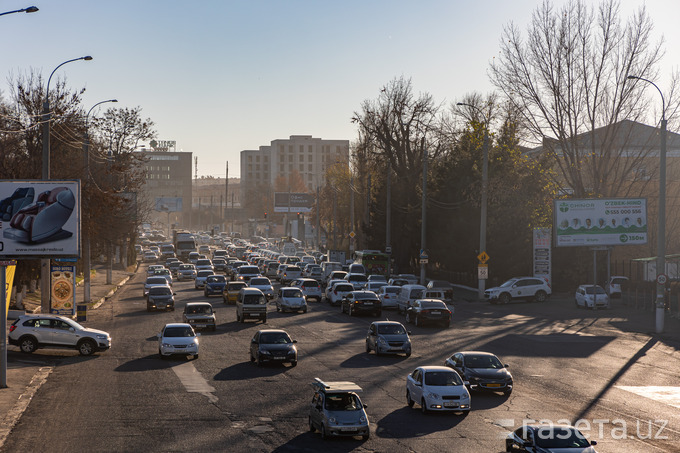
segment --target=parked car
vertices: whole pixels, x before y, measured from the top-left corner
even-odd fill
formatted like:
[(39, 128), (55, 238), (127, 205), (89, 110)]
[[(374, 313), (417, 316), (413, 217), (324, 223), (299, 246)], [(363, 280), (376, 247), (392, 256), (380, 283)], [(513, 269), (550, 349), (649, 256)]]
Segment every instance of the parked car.
[(545, 279), (533, 277), (516, 277), (505, 282), (500, 286), (487, 289), (484, 295), (486, 299), (492, 304), (499, 303), (505, 304), (515, 300), (533, 300), (537, 302), (544, 302), (551, 294), (551, 289)]
[(626, 289), (629, 280), (628, 277), (622, 276), (612, 276), (608, 282), (605, 288), (610, 298), (620, 298), (622, 294), (622, 291)]
[(468, 382), (468, 387), (472, 390), (491, 392), (501, 392), (506, 395), (510, 395), (513, 389), (513, 378), (511, 374), (507, 369), (508, 365), (502, 363), (498, 357), (491, 353), (476, 351), (463, 351), (452, 354), (445, 362), (445, 366), (451, 368), (459, 374), (463, 380)]
[(158, 285), (150, 287), (147, 296), (147, 311), (149, 311), (160, 309), (174, 311), (175, 301), (174, 296), (175, 294), (169, 286), (165, 285)]
[(365, 410), (366, 406), (362, 402), (357, 393), (362, 391), (361, 387), (350, 381), (324, 382), (317, 378), (313, 381), (314, 393), (310, 407), (308, 420), (310, 432), (320, 431), (322, 439), (346, 436), (352, 437), (361, 436), (363, 440), (368, 440), (370, 436), (370, 423)]
[(375, 351), (376, 355), (389, 354), (405, 354), (408, 358), (411, 354), (411, 343), (409, 333), (401, 323), (394, 321), (374, 321), (369, 327), (366, 339), (366, 353), (370, 353), (371, 349)]
[(610, 308), (610, 301), (609, 297), (603, 288), (598, 285), (580, 285), (575, 292), (575, 304), (577, 308), (583, 307), (592, 309), (603, 308)]
[(200, 270), (199, 272), (198, 270), (196, 277), (194, 281), (195, 283), (195, 289), (200, 289), (204, 288), (206, 281), (208, 276), (215, 275), (213, 271), (209, 270)]
[(183, 313), (183, 322), (191, 325), (194, 329), (201, 328), (205, 328), (214, 331), (216, 330), (216, 319), (212, 304), (205, 302), (194, 302), (186, 304)]
[(222, 295), (227, 282), (225, 276), (221, 275), (214, 274), (206, 277), (204, 288), (204, 296), (209, 297), (212, 295)]
[(290, 286), (298, 287), (303, 293), (306, 300), (308, 301), (312, 299), (318, 302), (321, 302), (322, 296), (322, 291), (319, 282), (313, 279), (309, 278), (300, 278), (292, 282)]
[(267, 329), (256, 332), (251, 341), (250, 346), (250, 362), (256, 362), (259, 367), (266, 362), (284, 363), (287, 362), (293, 367), (297, 365), (298, 358), (297, 349), (295, 345), (296, 340), (292, 340), (285, 330), (277, 329)]
[(377, 317), (381, 315), (381, 305), (380, 300), (375, 293), (368, 291), (352, 291), (342, 299), (342, 313), (348, 313), (351, 317), (358, 313), (368, 312)]
[(266, 323), (267, 319), (267, 299), (260, 289), (247, 287), (240, 290), (236, 303), (236, 321), (244, 323), (246, 318), (256, 318)]
[(523, 424), (522, 426), (509, 433), (505, 442), (505, 447), (507, 452), (515, 451), (515, 447), (521, 451), (540, 453), (557, 453), (561, 452), (578, 453), (597, 453), (593, 446), (597, 445), (597, 441), (588, 441), (584, 434), (574, 427), (569, 425), (547, 424)]
[(194, 264), (183, 264), (179, 266), (178, 273), (177, 277), (178, 281), (187, 280), (192, 280), (196, 278), (196, 270)]
[(307, 304), (303, 293), (301, 289), (296, 287), (284, 287), (279, 289), (277, 298), (276, 299), (276, 310), (284, 312), (289, 311), (293, 311), (297, 312), (301, 311), (306, 314), (307, 310)]
[(419, 404), (423, 413), (430, 411), (450, 411), (468, 413), (471, 408), (470, 394), (463, 381), (457, 373), (449, 368), (440, 366), (420, 366), (408, 375), (406, 382), (406, 400), (409, 407), (413, 407), (415, 402)]
[(414, 324), (420, 326), (427, 324), (438, 324), (445, 328), (450, 326), (452, 312), (443, 301), (435, 299), (418, 299), (412, 303), (410, 307), (406, 311), (406, 321)]
[(143, 289), (143, 297), (147, 297), (148, 294), (151, 287), (158, 286), (165, 286), (169, 287), (167, 280), (162, 276), (153, 276), (151, 277), (147, 277), (144, 284)]
[(227, 282), (223, 292), (223, 299), (224, 303), (231, 304), (235, 304), (239, 293), (241, 289), (247, 287), (247, 283), (240, 281), (235, 281), (231, 282)]
[(200, 334), (195, 332), (191, 325), (186, 323), (171, 323), (165, 325), (159, 334), (157, 334), (158, 342), (158, 352), (161, 359), (169, 357), (173, 355), (183, 355), (187, 356), (192, 355), (195, 360), (199, 357), (199, 340)]
[(103, 351), (111, 348), (111, 337), (108, 332), (84, 327), (75, 321), (64, 316), (36, 314), (26, 314), (18, 317), (9, 327), (8, 341), (10, 345), (18, 346), (23, 353), (32, 353), (41, 348), (68, 348), (77, 350), (80, 355), (88, 356), (98, 351)]
[(376, 293), (381, 301), (382, 309), (397, 309), (397, 298), (402, 286), (387, 285), (379, 288), (379, 289)]
[(327, 301), (333, 306), (341, 305), (343, 298), (345, 297), (353, 291), (354, 291), (354, 287), (343, 279), (344, 280), (333, 280), (330, 282), (335, 282), (327, 287), (326, 294)]
[(272, 285), (270, 280), (266, 277), (259, 276), (251, 278), (247, 286), (259, 289), (263, 292), (268, 299), (272, 299), (275, 297), (276, 293)]

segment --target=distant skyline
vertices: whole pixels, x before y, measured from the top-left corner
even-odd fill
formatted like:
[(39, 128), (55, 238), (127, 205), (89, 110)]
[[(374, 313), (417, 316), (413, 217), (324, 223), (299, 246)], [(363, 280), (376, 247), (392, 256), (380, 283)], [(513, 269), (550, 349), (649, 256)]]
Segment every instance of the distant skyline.
[[(154, 120), (158, 140), (175, 140), (178, 150), (192, 152), (198, 159), (198, 176), (223, 177), (227, 160), (231, 177), (240, 176), (240, 153), (292, 135), (311, 135), (318, 138), (356, 140), (356, 126), (349, 121), (364, 100), (377, 98), (381, 87), (396, 77), (411, 78), (415, 92), (427, 92), (446, 107), (475, 91), (485, 95), (493, 90), (486, 72), (498, 50), (503, 28), (513, 22), (524, 31), (541, 0), (469, 2), (446, 0), (412, 2), (393, 0), (327, 2), (316, 0), (204, 1), (199, 3), (171, 0), (119, 0), (112, 2), (77, 0), (1, 0), (0, 13), (35, 5), (41, 10), (32, 14), (19, 13), (0, 17), (0, 36), (5, 44), (0, 54), (0, 73), (6, 77), (0, 88), (3, 98), (8, 96), (8, 78), (34, 70), (46, 77), (63, 61), (91, 54), (93, 61), (65, 64), (53, 77), (66, 80), (70, 90), (86, 88), (82, 103), (85, 109), (104, 99), (117, 98), (116, 108), (141, 106), (143, 118)], [(621, 17), (625, 20), (644, 3), (654, 23), (654, 39), (666, 39), (659, 84), (662, 90), (680, 60), (679, 3), (663, 0), (645, 2), (626, 0), (621, 2)], [(104, 104), (94, 115), (113, 105)], [(551, 2), (558, 7), (567, 1)]]

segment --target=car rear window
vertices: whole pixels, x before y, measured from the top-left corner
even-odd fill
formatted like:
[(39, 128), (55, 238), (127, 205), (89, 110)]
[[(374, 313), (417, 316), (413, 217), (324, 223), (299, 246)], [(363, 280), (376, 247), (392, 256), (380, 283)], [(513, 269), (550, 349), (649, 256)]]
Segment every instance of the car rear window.
[(152, 277), (147, 279), (147, 284), (159, 284), (163, 285), (167, 284), (167, 280), (163, 277)]
[(149, 294), (153, 296), (156, 295), (170, 295), (172, 294), (170, 288), (165, 286), (158, 286), (154, 287), (150, 287)]
[(343, 284), (339, 285), (336, 285), (335, 290), (338, 291), (353, 291), (354, 289), (352, 285), (348, 284)]
[(421, 307), (423, 308), (430, 309), (447, 309), (446, 305), (442, 302), (429, 301), (425, 301), (421, 303)]

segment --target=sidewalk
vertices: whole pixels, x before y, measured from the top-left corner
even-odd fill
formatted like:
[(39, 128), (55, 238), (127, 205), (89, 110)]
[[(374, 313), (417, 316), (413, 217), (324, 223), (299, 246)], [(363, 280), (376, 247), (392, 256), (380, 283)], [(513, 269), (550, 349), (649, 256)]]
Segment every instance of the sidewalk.
[[(35, 394), (53, 369), (52, 365), (31, 358), (31, 355), (16, 352), (16, 348), (8, 345), (7, 382), (7, 388), (0, 388), (0, 449), (4, 444), (6, 439)], [(112, 271), (112, 284), (106, 284), (107, 274), (105, 266), (94, 266), (96, 272), (92, 274), (90, 286), (90, 294), (91, 302), (88, 306), (88, 310), (94, 310), (98, 308), (132, 277), (138, 269), (137, 265), (129, 267), (130, 271), (118, 269)], [(23, 302), (24, 310), (10, 310), (8, 317), (8, 329), (14, 319), (24, 313), (39, 313), (41, 308), (39, 293), (26, 297)], [(82, 284), (78, 284), (76, 288), (76, 304), (83, 304), (84, 289)]]

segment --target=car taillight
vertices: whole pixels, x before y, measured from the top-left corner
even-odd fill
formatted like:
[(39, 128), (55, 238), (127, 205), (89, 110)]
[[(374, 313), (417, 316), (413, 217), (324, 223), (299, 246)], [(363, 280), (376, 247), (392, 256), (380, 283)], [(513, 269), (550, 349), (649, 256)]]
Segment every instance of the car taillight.
[(16, 329), (16, 325), (11, 325), (9, 331), (10, 333), (14, 331)]

